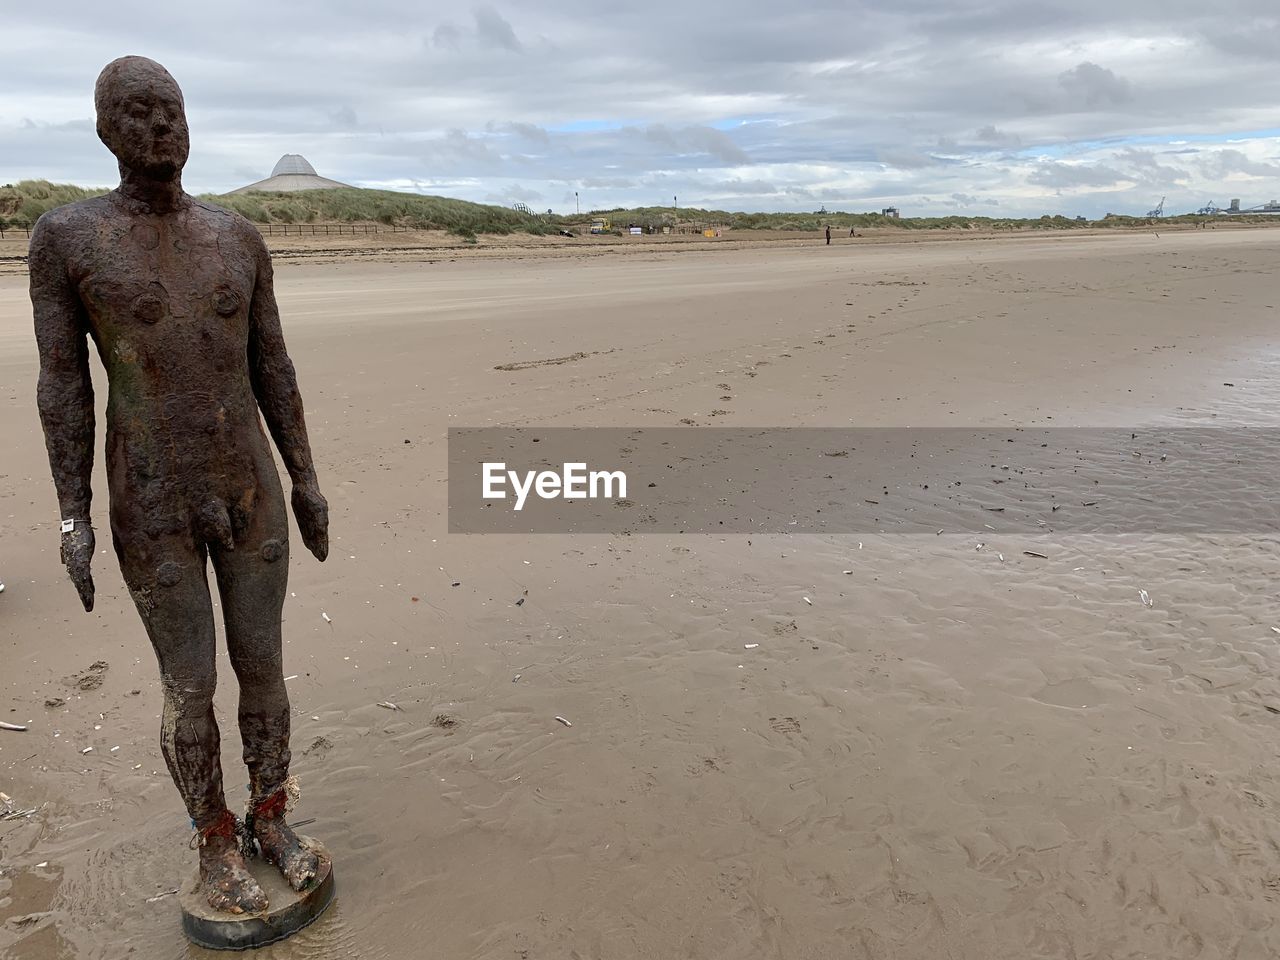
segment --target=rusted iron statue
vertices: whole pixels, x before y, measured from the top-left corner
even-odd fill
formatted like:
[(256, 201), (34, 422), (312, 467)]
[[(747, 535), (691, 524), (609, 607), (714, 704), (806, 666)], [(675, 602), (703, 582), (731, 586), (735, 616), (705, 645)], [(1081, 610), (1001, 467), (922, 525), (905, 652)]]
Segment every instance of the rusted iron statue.
[[(247, 871), (240, 844), (255, 843), (297, 891), (316, 874), (317, 859), (286, 823), (290, 711), (282, 670), (281, 617), (289, 560), (288, 520), (280, 480), (259, 418), (261, 413), (292, 480), (292, 505), (303, 543), (322, 562), (328, 554), (327, 509), (312, 462), (300, 396), (274, 299), (271, 260), (257, 229), (240, 216), (188, 196), (179, 179), (190, 148), (182, 91), (163, 66), (141, 57), (124, 57), (104, 68), (94, 89), (98, 135), (119, 161), (121, 185), (104, 196), (60, 207), (40, 217), (30, 242), (30, 287), (41, 366), (37, 398), (61, 511), (61, 555), (86, 611), (93, 608), (94, 531), (89, 521), (95, 414), (86, 337), (92, 339), (108, 377), (106, 456), (112, 538), (122, 573), (158, 657), (164, 694), (161, 741), (164, 757), (197, 832), (201, 882), (211, 907), (234, 914), (266, 910), (264, 891)], [(239, 722), (252, 792), (242, 828), (225, 802), (213, 702), (215, 686), (215, 627), (205, 561), (211, 560), (221, 598), (230, 660), (239, 682)]]

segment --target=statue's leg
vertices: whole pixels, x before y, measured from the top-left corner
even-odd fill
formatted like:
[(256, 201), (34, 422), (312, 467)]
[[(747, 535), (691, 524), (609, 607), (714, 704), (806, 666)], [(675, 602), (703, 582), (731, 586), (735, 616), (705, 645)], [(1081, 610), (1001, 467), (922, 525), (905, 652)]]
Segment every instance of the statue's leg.
[(234, 913), (266, 909), (267, 897), (245, 867), (238, 845), (235, 820), (225, 804), (220, 759), (220, 737), (212, 705), (216, 684), (214, 621), (205, 570), (205, 552), (189, 537), (138, 538), (136, 543), (123, 542), (117, 532), (115, 543), (124, 576), (159, 661), (164, 698), (160, 748), (198, 834), (201, 878), (211, 907)]
[(290, 762), (290, 706), (283, 676), (281, 622), (288, 572), (288, 529), (283, 498), (275, 491), (266, 491), (257, 501), (255, 511), (232, 551), (211, 547), (223, 609), (230, 659), (241, 686), (238, 715), (251, 791), (250, 808), (254, 831), (266, 858), (278, 866), (293, 888), (302, 889), (317, 873), (316, 855), (300, 844), (285, 820), (286, 788)]

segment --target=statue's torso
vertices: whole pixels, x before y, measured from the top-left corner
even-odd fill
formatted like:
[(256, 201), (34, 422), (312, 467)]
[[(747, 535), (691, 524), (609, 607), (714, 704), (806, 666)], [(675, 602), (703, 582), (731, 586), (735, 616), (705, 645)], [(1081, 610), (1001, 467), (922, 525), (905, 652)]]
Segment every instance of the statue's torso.
[(123, 491), (148, 498), (189, 500), (242, 493), (247, 487), (258, 486), (257, 475), (274, 468), (260, 423), (249, 371), (250, 309), (258, 272), (254, 247), (231, 214), (195, 202), (163, 216), (138, 212), (110, 196), (86, 209), (76, 228), (68, 269), (108, 376), (107, 459), (113, 499)]

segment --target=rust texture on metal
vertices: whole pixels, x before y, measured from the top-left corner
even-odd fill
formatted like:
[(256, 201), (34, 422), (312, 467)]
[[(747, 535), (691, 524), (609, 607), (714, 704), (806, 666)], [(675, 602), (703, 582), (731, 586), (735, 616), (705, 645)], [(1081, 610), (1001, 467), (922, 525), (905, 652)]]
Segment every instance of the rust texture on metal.
[(299, 844), (274, 801), (289, 776), (289, 706), (282, 672), (281, 615), (288, 574), (289, 529), (284, 495), (263, 421), (289, 473), (293, 511), (302, 543), (322, 562), (328, 553), (328, 511), (313, 464), (295, 372), (286, 348), (273, 290), (272, 262), (260, 234), (245, 218), (185, 194), (180, 177), (190, 149), (182, 90), (162, 65), (140, 57), (124, 57), (106, 65), (94, 88), (98, 135), (118, 160), (122, 182), (110, 194), (51, 210), (38, 220), (30, 242), (30, 288), (40, 360), (38, 404), (61, 512), (61, 555), (86, 611), (93, 608), (94, 531), (90, 519), (95, 413), (89, 358), (90, 340), (107, 374), (106, 467), (112, 540), (122, 573), (158, 659), (165, 696), (161, 732), (163, 754), (196, 830), (209, 904), (232, 913), (265, 909), (265, 896), (243, 864), (223, 792), (218, 730), (212, 706), (215, 683), (215, 625), (206, 569), (211, 562), (223, 610), (229, 656), (240, 686), (238, 717), (254, 805), (273, 814), (256, 818), (254, 830), (265, 857), (298, 889), (315, 874), (315, 857)]

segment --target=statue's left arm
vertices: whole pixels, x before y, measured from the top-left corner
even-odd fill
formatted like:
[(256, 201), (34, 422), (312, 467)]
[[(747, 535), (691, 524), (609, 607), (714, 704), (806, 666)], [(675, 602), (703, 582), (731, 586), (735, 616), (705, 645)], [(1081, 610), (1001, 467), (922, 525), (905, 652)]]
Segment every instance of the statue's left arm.
[(254, 230), (252, 240), (255, 250), (256, 277), (249, 318), (250, 328), (248, 356), (252, 386), (268, 429), (280, 453), (293, 484), (291, 499), (294, 512), (304, 544), (322, 562), (328, 555), (328, 504), (320, 491), (306, 430), (303, 406), (294, 367), (286, 349), (273, 287), (273, 274), (270, 256), (260, 236)]

